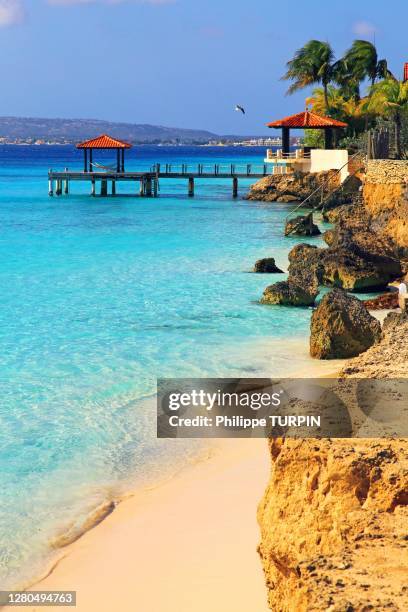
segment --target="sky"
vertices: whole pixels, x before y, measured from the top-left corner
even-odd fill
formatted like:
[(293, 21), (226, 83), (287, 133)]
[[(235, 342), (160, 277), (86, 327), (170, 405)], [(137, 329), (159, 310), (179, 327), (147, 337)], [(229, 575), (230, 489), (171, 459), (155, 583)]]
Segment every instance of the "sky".
[[(44, 0), (0, 0), (0, 64), (1, 78), (0, 116), (91, 118), (209, 130), (221, 134), (267, 134), (265, 123), (304, 110), (307, 90), (285, 97), (288, 84), (279, 80), (285, 71), (285, 64), (299, 47), (312, 38), (329, 41), (339, 57), (356, 38), (375, 40), (380, 57), (387, 57), (393, 74), (402, 75), (403, 62), (408, 61), (406, 30), (408, 7), (406, 0), (394, 0), (390, 3), (376, 0), (343, 0), (335, 3), (319, 0), (292, 3), (269, 0)], [(233, 110), (237, 103), (246, 107), (246, 116)]]

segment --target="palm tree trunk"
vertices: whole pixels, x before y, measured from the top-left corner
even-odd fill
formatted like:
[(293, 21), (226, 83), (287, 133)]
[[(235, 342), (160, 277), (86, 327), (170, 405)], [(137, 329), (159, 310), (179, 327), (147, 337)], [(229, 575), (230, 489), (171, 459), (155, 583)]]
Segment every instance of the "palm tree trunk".
[(399, 111), (396, 111), (395, 118), (395, 147), (397, 159), (401, 159), (402, 155), (401, 144), (401, 128), (402, 126), (401, 115)]
[[(372, 96), (373, 90), (373, 88), (375, 84), (375, 77), (372, 77), (371, 80), (371, 86), (369, 91), (368, 98), (369, 100)], [(369, 118), (368, 120), (368, 115), (366, 112), (365, 121), (365, 132), (369, 131), (368, 130), (368, 124)]]
[(329, 108), (328, 90), (328, 85), (327, 83), (323, 83), (324, 94), (324, 98), (325, 102), (326, 112), (328, 112)]

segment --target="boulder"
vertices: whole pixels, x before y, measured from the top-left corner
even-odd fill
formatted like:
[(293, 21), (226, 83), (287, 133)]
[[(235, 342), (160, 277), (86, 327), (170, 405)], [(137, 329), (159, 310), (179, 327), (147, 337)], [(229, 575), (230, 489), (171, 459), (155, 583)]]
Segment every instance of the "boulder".
[(324, 209), (322, 213), (323, 218), (325, 222), (331, 223), (335, 223), (341, 218), (348, 215), (356, 208), (352, 205), (341, 205), (334, 208), (328, 209)]
[(317, 296), (317, 292), (312, 291), (290, 280), (282, 281), (269, 286), (266, 288), (261, 299), (261, 304), (275, 304), (297, 306), (312, 306), (314, 303)]
[(301, 215), (287, 221), (285, 225), (285, 236), (294, 235), (307, 236), (311, 236), (320, 235), (321, 233), (317, 225), (313, 221), (313, 216), (311, 212), (310, 214), (306, 215)]
[(334, 359), (354, 357), (366, 350), (381, 338), (381, 325), (368, 311), (361, 301), (336, 288), (324, 297), (314, 312), (311, 320), (310, 353), (312, 357), (323, 359)]
[(329, 248), (314, 248), (310, 245), (298, 245), (289, 253), (289, 274), (294, 277), (299, 278), (312, 271), (317, 277), (319, 283), (327, 286), (338, 287), (351, 291), (360, 291), (385, 290), (389, 282), (400, 276), (402, 272), (400, 262), (397, 257), (392, 243), (381, 235), (377, 233), (376, 228), (361, 220), (349, 226), (340, 221), (334, 230), (330, 230)]
[(330, 246), (334, 243), (335, 237), (335, 233), (333, 229), (328, 229), (330, 230), (326, 230), (323, 234), (323, 239), (328, 246)]
[(318, 292), (318, 288), (321, 283), (322, 273), (320, 262), (321, 253), (324, 249), (317, 248), (316, 246), (302, 243), (295, 246), (289, 253), (289, 279), (296, 284), (301, 286), (307, 290), (307, 292), (316, 296)]
[(392, 291), (387, 293), (380, 295), (375, 298), (369, 300), (365, 300), (363, 303), (368, 310), (391, 310), (399, 308), (398, 297), (398, 291)]
[(317, 260), (318, 254), (321, 250), (316, 245), (312, 245), (307, 243), (299, 243), (294, 246), (289, 253), (288, 257), (290, 264), (295, 263), (297, 264), (300, 263), (306, 259), (313, 258), (313, 260)]
[(332, 244), (323, 255), (324, 278), (323, 282), (328, 285), (337, 286), (353, 291), (366, 291), (376, 289), (385, 289), (389, 282), (400, 276), (402, 272), (400, 262), (395, 251), (395, 247), (391, 240), (382, 235), (368, 217), (357, 210), (355, 217), (340, 218), (332, 234), (331, 239)]
[(254, 268), (254, 273), (283, 273), (283, 271), (276, 266), (274, 258), (270, 257), (271, 258), (264, 258), (256, 261)]
[(352, 292), (366, 292), (386, 289), (389, 282), (399, 275), (398, 261), (389, 260), (387, 257), (380, 257), (375, 260), (371, 258), (369, 253), (361, 255), (353, 251), (351, 245), (349, 248), (345, 247), (332, 247), (324, 251), (321, 258), (321, 265), (323, 270), (322, 283), (327, 286), (339, 287)]

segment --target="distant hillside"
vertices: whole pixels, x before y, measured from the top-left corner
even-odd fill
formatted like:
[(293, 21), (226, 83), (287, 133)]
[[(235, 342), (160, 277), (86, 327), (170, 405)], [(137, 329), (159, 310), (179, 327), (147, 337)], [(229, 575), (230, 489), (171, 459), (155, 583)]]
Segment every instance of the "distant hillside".
[(121, 123), (90, 119), (60, 119), (5, 117), (0, 117), (0, 142), (33, 142), (40, 140), (62, 143), (70, 143), (94, 137), (102, 133), (109, 133), (115, 137), (135, 143), (200, 143), (222, 139), (219, 135), (203, 130), (173, 128), (143, 124)]

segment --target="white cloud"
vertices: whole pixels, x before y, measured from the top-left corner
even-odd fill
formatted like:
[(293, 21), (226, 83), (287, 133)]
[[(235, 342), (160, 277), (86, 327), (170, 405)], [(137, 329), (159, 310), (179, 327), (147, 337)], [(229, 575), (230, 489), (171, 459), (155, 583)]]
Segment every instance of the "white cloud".
[(377, 31), (377, 29), (372, 23), (364, 21), (360, 21), (353, 24), (353, 33), (359, 36), (368, 38), (373, 36)]
[(13, 25), (19, 23), (24, 20), (25, 14), (24, 8), (21, 0), (0, 0), (0, 27), (5, 27)]

